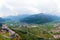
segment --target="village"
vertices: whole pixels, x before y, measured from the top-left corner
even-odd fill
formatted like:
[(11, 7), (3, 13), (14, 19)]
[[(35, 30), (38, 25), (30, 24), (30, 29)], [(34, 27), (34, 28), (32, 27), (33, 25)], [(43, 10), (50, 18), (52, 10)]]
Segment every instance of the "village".
[(54, 24), (54, 29), (51, 30), (51, 33), (53, 37), (57, 39), (60, 38), (60, 23), (56, 23), (58, 24)]

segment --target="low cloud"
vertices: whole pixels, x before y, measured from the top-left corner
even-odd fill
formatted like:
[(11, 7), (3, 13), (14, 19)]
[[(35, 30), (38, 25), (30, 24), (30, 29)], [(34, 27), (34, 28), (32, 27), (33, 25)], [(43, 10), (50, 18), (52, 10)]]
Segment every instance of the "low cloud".
[(0, 0), (0, 15), (1, 13), (0, 17), (5, 16), (13, 15), (17, 15), (21, 14), (19, 15), (24, 14), (35, 14), (43, 12), (44, 13), (56, 13), (60, 11), (58, 10), (60, 10), (58, 6), (59, 6), (58, 1), (60, 0)]

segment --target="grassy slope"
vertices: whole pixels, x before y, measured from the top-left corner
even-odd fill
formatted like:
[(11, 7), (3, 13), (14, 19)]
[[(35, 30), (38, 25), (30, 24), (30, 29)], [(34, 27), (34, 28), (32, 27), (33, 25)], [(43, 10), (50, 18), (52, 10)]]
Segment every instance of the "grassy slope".
[[(38, 27), (29, 28), (25, 27), (22, 27), (18, 28), (20, 27), (14, 28), (11, 29), (13, 30), (17, 33), (22, 37), (22, 40), (40, 40), (41, 37), (43, 40), (48, 40), (52, 39), (50, 40), (55, 40), (51, 34), (49, 32), (52, 28), (53, 30), (53, 25), (51, 24), (45, 24), (43, 25), (38, 25)], [(49, 39), (49, 38), (50, 38), (51, 39)]]
[[(40, 40), (41, 37), (43, 40), (55, 40), (49, 32), (50, 30), (54, 29), (53, 25), (55, 24), (55, 22), (52, 22), (47, 24), (42, 24), (41, 26), (39, 23), (38, 27), (28, 28), (27, 27), (15, 27), (14, 26), (10, 28), (15, 31), (16, 33), (19, 34), (19, 36), (21, 36), (22, 40)], [(13, 28), (14, 27), (14, 28)]]
[(15, 38), (10, 38), (9, 33), (7, 32), (5, 33), (0, 34), (0, 40), (15, 40)]

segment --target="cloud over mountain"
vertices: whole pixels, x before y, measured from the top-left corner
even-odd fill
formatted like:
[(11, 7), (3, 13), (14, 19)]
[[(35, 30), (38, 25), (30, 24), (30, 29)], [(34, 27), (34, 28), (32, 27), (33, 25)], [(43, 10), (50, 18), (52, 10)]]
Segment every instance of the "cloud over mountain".
[(5, 16), (13, 15), (26, 14), (31, 14), (44, 13), (54, 13), (59, 12), (59, 8), (58, 10), (59, 7), (57, 7), (58, 5), (57, 6), (58, 2), (56, 2), (60, 0), (0, 0), (0, 17)]

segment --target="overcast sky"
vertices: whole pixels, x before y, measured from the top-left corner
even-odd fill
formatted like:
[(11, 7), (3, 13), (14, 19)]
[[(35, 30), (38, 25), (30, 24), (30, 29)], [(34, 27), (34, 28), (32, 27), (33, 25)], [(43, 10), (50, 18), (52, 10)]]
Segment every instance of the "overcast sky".
[(60, 15), (60, 0), (0, 0), (0, 17), (8, 16), (11, 15), (15, 15), (28, 14), (33, 14), (42, 13), (46, 13), (53, 14)]

